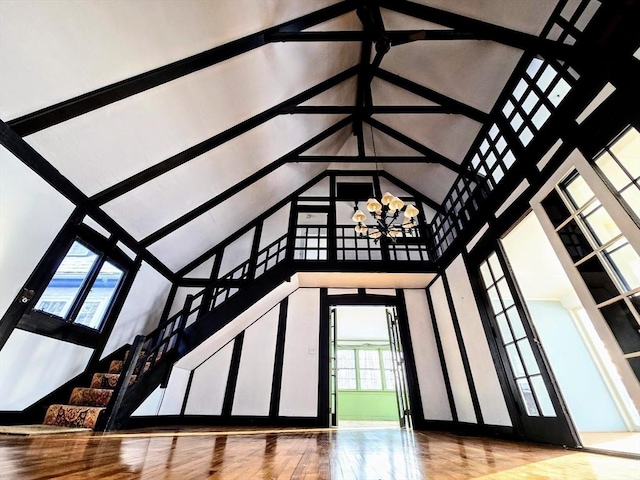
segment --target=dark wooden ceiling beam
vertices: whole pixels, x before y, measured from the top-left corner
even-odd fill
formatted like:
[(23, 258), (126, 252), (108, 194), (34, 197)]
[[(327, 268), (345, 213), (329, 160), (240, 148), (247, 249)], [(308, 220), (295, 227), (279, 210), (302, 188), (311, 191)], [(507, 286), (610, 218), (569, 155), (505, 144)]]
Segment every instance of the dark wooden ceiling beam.
[(10, 127), (21, 136), (26, 136), (126, 98), (203, 69), (268, 44), (270, 35), (279, 32), (297, 32), (340, 16), (355, 9), (355, 2), (347, 0), (296, 19), (211, 49), (206, 51), (101, 88), (7, 122)]
[(356, 65), (285, 101), (210, 138), (146, 169), (108, 188), (92, 197), (96, 204), (102, 205), (126, 193), (223, 144), (276, 117), (285, 109), (303, 102), (335, 86), (354, 75), (358, 72), (358, 66)]
[(572, 46), (559, 43), (536, 36), (461, 15), (405, 0), (379, 0), (378, 2), (381, 7), (423, 20), (435, 23), (461, 31), (473, 33), (479, 39), (489, 40), (520, 49), (559, 59), (570, 59), (573, 53)]
[(403, 134), (383, 123), (373, 118), (368, 118), (364, 120), (378, 130), (411, 148), (419, 153), (425, 155), (425, 163), (438, 163), (459, 174), (463, 174), (473, 176), (473, 174), (464, 169), (462, 166), (411, 138)]
[(362, 157), (358, 156), (335, 156), (313, 155), (302, 155), (291, 159), (290, 162), (305, 163), (321, 163), (332, 162), (355, 163), (395, 163), (399, 164), (406, 163), (433, 163), (433, 161), (428, 159), (424, 156), (366, 156)]
[[(452, 111), (452, 109), (438, 105), (428, 105), (424, 106), (418, 105), (393, 105), (377, 106), (373, 105), (369, 110), (371, 114), (460, 114), (462, 113)], [(341, 106), (327, 105), (325, 106), (296, 106), (283, 109), (282, 114), (352, 114), (357, 112), (357, 108), (349, 105)]]
[(140, 244), (144, 246), (148, 246), (163, 238), (203, 214), (245, 189), (311, 148), (321, 142), (348, 125), (352, 122), (352, 117), (346, 117), (283, 156), (219, 194), (195, 208), (141, 240)]
[(375, 76), (385, 81), (404, 89), (421, 97), (434, 102), (450, 110), (451, 113), (458, 113), (467, 116), (467, 117), (480, 123), (485, 123), (489, 117), (487, 113), (454, 99), (393, 73), (377, 67), (374, 72)]
[[(371, 41), (376, 39), (371, 33), (365, 31), (328, 31), (308, 32), (276, 32), (268, 35), (267, 38), (269, 42), (336, 42)], [(406, 43), (410, 41), (481, 40), (479, 35), (473, 32), (457, 30), (427, 29), (425, 30), (388, 30), (384, 33), (390, 41), (391, 45), (397, 45)]]

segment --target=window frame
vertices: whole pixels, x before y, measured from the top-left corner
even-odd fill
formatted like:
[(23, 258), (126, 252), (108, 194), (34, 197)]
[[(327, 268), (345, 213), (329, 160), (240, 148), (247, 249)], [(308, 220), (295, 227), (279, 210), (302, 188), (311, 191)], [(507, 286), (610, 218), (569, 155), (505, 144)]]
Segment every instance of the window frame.
[[(391, 351), (390, 345), (378, 345), (365, 343), (354, 345), (338, 345), (335, 350), (350, 350), (354, 352), (355, 363), (354, 364), (356, 389), (338, 387), (337, 391), (352, 392), (375, 393), (386, 392), (396, 392), (396, 387), (395, 383), (390, 385), (387, 383), (385, 374), (386, 370), (383, 355), (383, 351)], [(376, 370), (371, 368), (362, 368), (360, 365), (360, 359), (359, 352), (363, 350), (372, 351), (377, 351), (378, 365), (378, 371), (381, 375), (381, 389), (363, 389), (361, 386), (361, 370)]]

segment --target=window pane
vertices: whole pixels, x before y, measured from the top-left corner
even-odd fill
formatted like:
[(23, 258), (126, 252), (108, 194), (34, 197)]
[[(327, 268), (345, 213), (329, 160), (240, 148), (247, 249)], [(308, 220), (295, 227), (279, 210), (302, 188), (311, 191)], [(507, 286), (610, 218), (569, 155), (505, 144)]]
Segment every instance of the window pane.
[(509, 344), (506, 348), (510, 363), (513, 371), (514, 377), (518, 378), (519, 377), (525, 377), (525, 371), (517, 351), (515, 344)]
[(601, 246), (621, 234), (621, 232), (612, 218), (599, 202), (594, 202), (593, 207), (590, 206), (584, 213), (584, 215), (581, 215), (595, 239), (598, 245)]
[(514, 335), (516, 339), (518, 339), (526, 337), (526, 333), (521, 319), (516, 308), (517, 307), (513, 307), (508, 309), (506, 313)]
[(632, 127), (628, 132), (623, 135), (610, 149), (613, 154), (631, 174), (634, 178), (638, 178), (640, 175), (640, 133)]
[(541, 376), (537, 375), (530, 378), (532, 384), (539, 404), (542, 411), (542, 416), (548, 416), (555, 417), (556, 415), (555, 410), (553, 406), (547, 389)]
[(568, 93), (570, 91), (571, 87), (564, 79), (560, 79), (554, 88), (553, 88), (548, 97), (551, 102), (557, 107), (562, 101)]
[(509, 327), (507, 319), (504, 313), (500, 313), (496, 318), (503, 341), (504, 344), (512, 342), (513, 338)]
[(640, 217), (640, 190), (634, 183), (627, 188), (621, 192), (621, 196), (633, 213), (638, 217)]
[(609, 261), (618, 278), (623, 285), (625, 291), (630, 291), (640, 286), (640, 258), (627, 240), (623, 238), (604, 251), (605, 255)]
[(490, 286), (493, 282), (493, 280), (491, 276), (487, 262), (485, 262), (480, 266), (480, 270), (485, 287), (486, 287)]
[(494, 252), (488, 259), (491, 269), (495, 278), (498, 279), (503, 276), (503, 272), (496, 254)]
[(532, 120), (533, 123), (538, 130), (544, 125), (552, 113), (542, 104), (533, 117)]
[(538, 80), (537, 84), (542, 91), (545, 91), (549, 86), (553, 79), (556, 77), (557, 73), (551, 65), (547, 65), (547, 66)]
[(610, 154), (606, 152), (596, 160), (596, 164), (600, 169), (603, 174), (609, 181), (618, 192), (627, 185), (628, 185), (631, 180), (618, 163)]
[(539, 416), (538, 408), (537, 407), (528, 380), (526, 378), (517, 380), (517, 383), (520, 395), (525, 407), (526, 411), (529, 416)]
[(358, 350), (359, 360), (359, 365), (360, 369), (380, 369), (379, 355), (377, 350)]
[(66, 317), (90, 271), (98, 257), (97, 254), (88, 249), (83, 245), (78, 242), (74, 242), (59, 266), (44, 292), (40, 298), (34, 309), (48, 313), (62, 318)]
[(360, 369), (360, 390), (381, 390), (382, 386), (381, 373), (379, 368), (375, 370), (364, 369)]
[(527, 87), (527, 82), (526, 84), (525, 80), (521, 79), (514, 90), (513, 95), (518, 101), (521, 98)]
[(337, 377), (338, 389), (350, 389), (354, 390), (357, 388), (356, 381), (356, 369), (339, 369)]
[(530, 91), (530, 92), (527, 96), (522, 104), (522, 106), (524, 110), (527, 114), (530, 114), (536, 105), (539, 99), (537, 95), (534, 91)]
[(537, 362), (535, 358), (529, 341), (526, 337), (517, 342), (518, 347), (520, 351), (528, 376), (529, 375), (540, 373)]
[(386, 389), (389, 390), (395, 390), (395, 377), (393, 371), (394, 370), (388, 370), (388, 369), (384, 371), (385, 375)]
[(87, 326), (95, 329), (99, 328), (121, 280), (123, 275), (123, 271), (106, 260), (93, 284), (89, 293), (74, 323)]
[(337, 365), (338, 369), (342, 369), (355, 368), (355, 350), (345, 350), (339, 349), (341, 350), (337, 350)]
[(382, 352), (383, 360), (383, 364), (385, 369), (393, 370), (394, 366), (393, 358), (390, 350), (383, 350)]
[(581, 176), (577, 176), (567, 183), (564, 187), (576, 209), (582, 208), (586, 203), (594, 197), (594, 193), (588, 186)]

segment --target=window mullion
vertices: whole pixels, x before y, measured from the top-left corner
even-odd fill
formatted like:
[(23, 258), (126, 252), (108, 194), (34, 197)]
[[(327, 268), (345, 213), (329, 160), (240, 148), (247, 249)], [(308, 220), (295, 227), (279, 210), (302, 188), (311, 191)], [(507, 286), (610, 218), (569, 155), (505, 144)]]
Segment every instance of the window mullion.
[(96, 260), (92, 266), (71, 308), (67, 317), (67, 321), (74, 322), (82, 307), (106, 260), (106, 254), (101, 254)]

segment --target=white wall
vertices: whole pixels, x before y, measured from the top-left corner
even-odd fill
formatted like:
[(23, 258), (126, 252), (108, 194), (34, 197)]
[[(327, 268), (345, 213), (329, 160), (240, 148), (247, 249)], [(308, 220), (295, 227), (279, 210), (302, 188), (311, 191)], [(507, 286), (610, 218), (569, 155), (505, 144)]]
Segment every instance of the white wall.
[(0, 313), (4, 314), (11, 303), (22, 288), (44, 254), (74, 209), (74, 205), (65, 198), (34, 173), (5, 148), (0, 146), (0, 226)]
[(221, 414), (229, 371), (234, 342), (231, 342), (217, 352), (199, 367), (194, 372), (192, 382), (185, 410), (185, 414), (208, 415), (219, 415)]
[(264, 221), (262, 229), (262, 233), (259, 244), (259, 250), (261, 250), (279, 238), (287, 232), (291, 206), (291, 204), (289, 203), (275, 212)]
[(137, 334), (146, 334), (153, 330), (157, 325), (166, 302), (171, 285), (169, 281), (152, 267), (146, 263), (142, 263), (141, 269), (137, 272), (135, 279), (104, 350), (103, 357), (109, 354), (125, 344), (132, 343)]
[(388, 344), (389, 342), (389, 335), (385, 310), (385, 306), (338, 306), (336, 309), (336, 316), (337, 336), (338, 340), (370, 340), (383, 341)]
[(485, 424), (495, 425), (512, 426), (507, 407), (488, 344), (471, 286), (466, 268), (462, 256), (458, 256), (446, 271), (452, 297), (469, 362), (471, 371), (483, 418)]
[(159, 411), (158, 415), (180, 415), (190, 375), (190, 371), (181, 368), (173, 367), (167, 384)]
[(317, 417), (318, 375), (318, 363), (320, 299), (319, 289), (311, 288), (304, 288), (296, 291), (289, 298), (281, 389), (280, 416)]
[(434, 310), (444, 354), (449, 379), (454, 398), (458, 420), (462, 422), (477, 423), (476, 417), (457, 339), (455, 332), (449, 307), (446, 296), (442, 279), (438, 278), (430, 288)]
[(0, 410), (14, 411), (23, 410), (82, 372), (83, 372), (93, 352), (92, 349), (61, 341), (21, 330), (14, 329), (4, 347), (0, 352)]
[(420, 289), (406, 289), (404, 293), (410, 331), (424, 416), (425, 420), (452, 420), (452, 416), (446, 389), (443, 373), (437, 348), (436, 340), (428, 305), (425, 291)]
[(252, 245), (255, 229), (252, 229), (240, 237), (229, 245), (224, 249), (219, 274), (219, 278), (232, 270), (236, 267), (250, 258)]
[(245, 331), (232, 412), (232, 415), (244, 415), (267, 416), (269, 412), (275, 359), (276, 341), (280, 308), (279, 304), (270, 311)]

